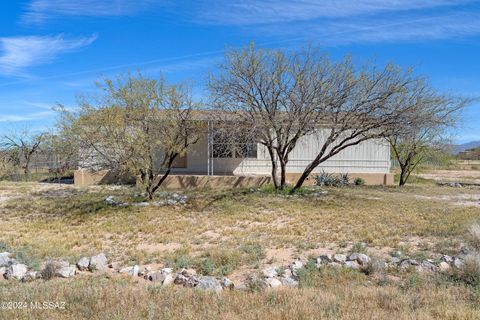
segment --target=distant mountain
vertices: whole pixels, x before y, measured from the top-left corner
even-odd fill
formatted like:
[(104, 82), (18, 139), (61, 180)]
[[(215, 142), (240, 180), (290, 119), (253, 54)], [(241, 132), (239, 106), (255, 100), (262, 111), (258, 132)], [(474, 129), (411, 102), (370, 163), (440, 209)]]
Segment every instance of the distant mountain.
[(458, 145), (454, 145), (453, 148), (453, 153), (456, 154), (457, 154), (466, 150), (480, 147), (480, 140), (478, 141), (473, 141), (466, 143)]

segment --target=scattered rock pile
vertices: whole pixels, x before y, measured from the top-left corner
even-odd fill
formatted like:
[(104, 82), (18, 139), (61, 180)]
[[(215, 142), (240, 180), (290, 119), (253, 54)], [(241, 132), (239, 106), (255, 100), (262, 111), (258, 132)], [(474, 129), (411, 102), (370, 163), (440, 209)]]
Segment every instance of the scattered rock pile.
[(0, 256), (0, 275), (8, 280), (13, 279), (24, 281), (32, 281), (36, 279), (43, 279), (47, 280), (55, 277), (68, 278), (75, 276), (79, 272), (90, 272), (110, 270), (134, 277), (140, 277), (148, 281), (164, 286), (176, 285), (208, 291), (217, 292), (227, 289), (248, 290), (276, 289), (282, 287), (297, 287), (299, 272), (309, 264), (321, 268), (327, 266), (338, 268), (347, 268), (360, 271), (366, 271), (370, 268), (386, 270), (392, 268), (402, 271), (412, 268), (419, 272), (445, 272), (452, 268), (462, 268), (464, 264), (464, 257), (443, 255), (440, 259), (434, 260), (428, 259), (419, 261), (411, 258), (401, 258), (401, 253), (397, 252), (387, 261), (376, 259), (372, 259), (365, 253), (354, 253), (347, 255), (341, 253), (321, 255), (313, 261), (298, 259), (286, 266), (268, 266), (259, 273), (248, 277), (244, 283), (235, 284), (228, 278), (219, 279), (211, 276), (199, 276), (194, 269), (182, 269), (176, 272), (171, 268), (163, 268), (159, 270), (153, 270), (148, 266), (142, 268), (138, 265), (122, 267), (115, 263), (109, 263), (106, 255), (102, 253), (91, 257), (81, 257), (75, 266), (64, 260), (51, 260), (46, 262), (41, 272), (29, 271), (27, 266), (13, 259), (10, 253), (4, 251)]
[(105, 202), (111, 206), (120, 207), (127, 207), (131, 206), (133, 207), (137, 207), (158, 206), (156, 207), (164, 206), (185, 205), (188, 200), (188, 196), (175, 193), (172, 194), (168, 193), (163, 193), (161, 194), (165, 199), (151, 202), (123, 202), (118, 200), (112, 195), (105, 198)]

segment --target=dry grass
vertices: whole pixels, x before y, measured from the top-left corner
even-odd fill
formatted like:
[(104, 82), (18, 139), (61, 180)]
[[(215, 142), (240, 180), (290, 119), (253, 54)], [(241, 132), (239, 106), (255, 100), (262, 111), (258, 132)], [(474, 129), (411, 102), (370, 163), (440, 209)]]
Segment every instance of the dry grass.
[[(128, 188), (93, 188), (83, 189), (23, 183), (1, 183), (0, 188), (9, 198), (0, 202), (0, 242), (8, 247), (25, 252), (34, 258), (41, 259), (48, 257), (70, 257), (74, 260), (81, 255), (104, 251), (114, 260), (143, 263), (173, 261), (176, 255), (203, 257), (220, 250), (228, 256), (228, 251), (238, 252), (238, 256), (234, 258), (236, 268), (243, 265), (256, 266), (268, 250), (283, 250), (292, 256), (307, 255), (326, 249), (345, 250), (360, 242), (368, 243), (369, 249), (387, 253), (396, 248), (415, 253), (423, 251), (443, 253), (449, 250), (457, 250), (468, 225), (480, 218), (480, 208), (464, 206), (437, 200), (435, 196), (449, 194), (455, 189), (427, 184), (409, 186), (405, 188), (360, 187), (329, 189), (328, 195), (289, 197), (260, 192), (252, 193), (246, 190), (226, 191), (203, 190), (189, 192), (191, 200), (187, 206), (135, 208), (118, 208), (109, 206), (104, 202), (105, 197), (112, 194), (125, 199), (132, 199), (135, 190)], [(479, 189), (461, 188), (462, 194), (479, 194)], [(241, 247), (258, 247), (259, 252), (242, 252)], [(426, 199), (418, 199), (420, 194)]]
[[(396, 249), (415, 256), (430, 256), (436, 253), (457, 253), (463, 242), (478, 239), (476, 227), (470, 230), (470, 238), (464, 237), (470, 225), (480, 219), (480, 208), (443, 200), (445, 196), (461, 193), (474, 196), (480, 193), (478, 188), (450, 188), (425, 182), (404, 188), (367, 187), (331, 188), (326, 195), (307, 194), (295, 197), (245, 190), (189, 190), (190, 201), (186, 206), (125, 208), (110, 207), (104, 200), (108, 195), (135, 202), (135, 190), (127, 187), (102, 187), (80, 188), (30, 183), (0, 183), (0, 251), (6, 248), (34, 268), (46, 257), (68, 257), (73, 263), (79, 256), (106, 252), (110, 259), (130, 263), (162, 263), (179, 268), (193, 266), (204, 274), (228, 275), (234, 279), (268, 263), (278, 264), (288, 262), (296, 256), (306, 256), (327, 250), (365, 250), (361, 242), (367, 243), (368, 254), (384, 256)], [(122, 278), (110, 273), (102, 275), (26, 283), (0, 281), (0, 301), (66, 301), (66, 310), (0, 310), (0, 319), (227, 319), (387, 319), (395, 315), (395, 319), (480, 319), (479, 287), (465, 286), (470, 275), (478, 276), (478, 263), (469, 265), (472, 272), (447, 279), (442, 276), (430, 278), (413, 273), (368, 275), (348, 270), (306, 271), (300, 275), (300, 289), (260, 292), (225, 292), (219, 295), (180, 288), (162, 289), (139, 279)]]
[(360, 282), (347, 278), (337, 277), (336, 281), (325, 281), (321, 287), (261, 292), (225, 292), (220, 295), (175, 287), (166, 289), (129, 280), (97, 276), (64, 281), (58, 279), (40, 284), (36, 283), (26, 283), (0, 282), (0, 294), (3, 301), (37, 301), (66, 302), (65, 310), (0, 310), (0, 319), (168, 319), (307, 319), (393, 319), (472, 319), (480, 318), (479, 298), (468, 289), (458, 286), (447, 286), (419, 278), (408, 279), (399, 284), (384, 283), (384, 284)]

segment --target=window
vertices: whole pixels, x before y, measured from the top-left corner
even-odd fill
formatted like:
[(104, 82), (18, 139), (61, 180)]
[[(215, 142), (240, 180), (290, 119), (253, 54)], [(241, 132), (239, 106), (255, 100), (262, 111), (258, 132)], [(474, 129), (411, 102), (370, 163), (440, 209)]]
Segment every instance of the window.
[(235, 137), (236, 138), (224, 137), (219, 133), (215, 133), (213, 137), (213, 158), (257, 158), (257, 145), (252, 139)]
[(224, 143), (215, 143), (214, 141), (213, 146), (213, 157), (216, 158), (232, 158), (232, 144)]
[(238, 158), (257, 158), (257, 144), (255, 143), (247, 143), (243, 144), (236, 144), (235, 147), (235, 157)]

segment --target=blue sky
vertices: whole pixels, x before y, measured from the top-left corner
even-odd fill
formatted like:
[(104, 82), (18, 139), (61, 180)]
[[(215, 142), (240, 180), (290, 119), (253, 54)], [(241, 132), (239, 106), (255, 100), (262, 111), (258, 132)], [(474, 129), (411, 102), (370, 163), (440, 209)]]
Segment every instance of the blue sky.
[[(296, 49), (311, 43), (329, 52), (334, 59), (350, 53), (358, 63), (374, 59), (379, 63), (395, 62), (403, 66), (413, 66), (418, 74), (429, 76), (432, 83), (438, 90), (473, 97), (480, 97), (480, 1), (451, 0), (324, 0), (263, 0), (186, 0), (182, 1), (164, 0), (21, 0), (0, 1), (0, 132), (28, 127), (32, 130), (42, 130), (54, 123), (55, 113), (50, 109), (58, 102), (73, 108), (77, 94), (91, 94), (95, 89), (94, 82), (99, 79), (138, 70), (148, 75), (156, 76), (162, 71), (169, 81), (189, 80), (195, 87), (195, 94), (204, 97), (203, 85), (206, 75), (222, 61), (225, 47), (242, 47), (253, 41), (259, 46), (275, 48)], [(455, 134), (457, 143), (480, 139), (480, 102), (465, 110), (463, 127)]]

